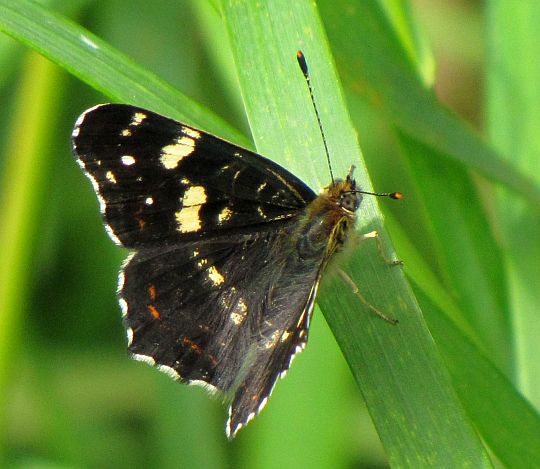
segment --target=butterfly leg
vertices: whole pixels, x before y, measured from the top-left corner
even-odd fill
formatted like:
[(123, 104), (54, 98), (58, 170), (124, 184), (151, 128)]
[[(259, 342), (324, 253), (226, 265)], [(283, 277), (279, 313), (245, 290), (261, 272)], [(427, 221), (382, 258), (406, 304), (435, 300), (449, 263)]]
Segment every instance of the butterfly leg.
[(370, 239), (376, 239), (377, 249), (381, 257), (387, 265), (392, 266), (403, 265), (403, 261), (399, 260), (391, 260), (387, 258), (384, 252), (383, 244), (379, 236), (379, 232), (375, 230), (356, 237), (358, 243)]
[(360, 292), (358, 287), (346, 272), (340, 269), (337, 270), (337, 271), (342, 280), (350, 286), (353, 294), (357, 296), (364, 305), (365, 305), (371, 310), (378, 316), (384, 320), (394, 325), (397, 325), (399, 321), (396, 319), (389, 317), (366, 300), (365, 298)]

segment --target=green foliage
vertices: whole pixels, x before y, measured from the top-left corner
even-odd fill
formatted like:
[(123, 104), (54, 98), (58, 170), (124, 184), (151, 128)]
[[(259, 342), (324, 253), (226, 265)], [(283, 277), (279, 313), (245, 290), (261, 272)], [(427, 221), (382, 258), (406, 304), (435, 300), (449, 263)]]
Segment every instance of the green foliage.
[[(427, 84), (432, 82), (434, 60), (406, 2), (320, 0), (316, 11), (313, 2), (226, 0), (219, 2), (135, 2), (71, 3), (69, 16), (83, 18), (87, 29), (29, 0), (0, 0), (0, 28), (106, 96), (91, 95), (88, 86), (59, 74), (59, 69), (31, 54), (20, 61), (13, 41), (0, 47), (0, 65), (12, 78), (1, 82), (2, 109), (14, 109), (2, 116), (0, 175), (3, 213), (0, 235), (0, 353), (0, 455), (7, 465), (18, 467), (41, 464), (99, 467), (347, 467), (389, 463), (394, 467), (491, 467), (479, 435), (499, 461), (509, 467), (532, 467), (540, 465), (540, 418), (519, 392), (524, 391), (532, 404), (540, 405), (534, 360), (538, 346), (532, 325), (537, 321), (537, 227), (526, 219), (538, 210), (540, 196), (535, 159), (534, 104), (538, 91), (537, 70), (524, 67), (516, 52), (534, 54), (536, 28), (526, 27), (535, 15), (516, 11), (516, 28), (508, 27), (504, 0), (492, 3), (486, 42), (498, 50), (488, 66), (487, 112), (491, 139), (506, 157), (482, 140), (462, 119), (440, 104)], [(125, 358), (121, 322), (114, 298), (115, 276), (123, 253), (112, 246), (100, 226), (95, 198), (69, 153), (69, 133), (76, 116), (88, 106), (109, 100), (145, 106), (252, 148), (286, 166), (316, 189), (328, 183), (326, 161), (319, 130), (294, 53), (301, 48), (308, 60), (317, 103), (336, 175), (344, 174), (351, 163), (364, 190), (371, 187), (356, 138), (357, 128), (367, 164), (378, 190), (402, 190), (408, 196), (401, 202), (384, 201), (384, 219), (374, 199), (364, 199), (359, 230), (379, 230), (387, 258), (393, 256), (387, 226), (416, 297), (399, 267), (387, 267), (371, 240), (360, 245), (344, 265), (369, 302), (401, 322), (394, 327), (372, 314), (337, 276), (326, 281), (318, 300), (332, 333), (315, 312), (308, 351), (297, 359), (287, 379), (278, 384), (267, 410), (229, 445), (223, 436), (224, 411), (200, 390), (177, 385), (155, 371)], [(385, 452), (377, 442), (359, 395), (363, 397)], [(240, 105), (243, 100), (254, 143), (250, 143)], [(518, 94), (520, 106), (511, 106), (513, 94)]]

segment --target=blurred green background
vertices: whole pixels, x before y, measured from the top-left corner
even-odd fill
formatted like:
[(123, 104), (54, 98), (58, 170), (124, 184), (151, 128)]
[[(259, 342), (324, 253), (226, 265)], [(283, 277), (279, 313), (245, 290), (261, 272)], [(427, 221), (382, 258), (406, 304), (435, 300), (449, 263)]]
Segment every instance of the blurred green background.
[[(391, 234), (457, 392), (471, 422), (500, 464), (510, 467), (540, 467), (540, 423), (532, 405), (540, 406), (540, 384), (536, 362), (540, 329), (538, 283), (540, 279), (538, 157), (539, 148), (537, 32), (529, 26), (540, 16), (540, 7), (525, 0), (518, 9), (503, 1), (441, 0), (350, 2), (318, 1), (321, 16), (373, 184), (378, 191), (400, 190), (408, 196), (401, 204), (384, 203)], [(0, 202), (0, 463), (8, 467), (283, 467), (386, 468), (389, 462), (352, 375), (320, 311), (315, 311), (308, 350), (297, 358), (287, 378), (279, 383), (266, 410), (230, 445), (224, 437), (225, 408), (199, 388), (178, 385), (162, 373), (127, 358), (124, 332), (115, 295), (117, 271), (127, 253), (113, 245), (102, 227), (96, 197), (70, 152), (69, 137), (76, 118), (86, 108), (111, 99), (92, 88), (5, 35), (0, 37)], [(250, 135), (231, 53), (220, 14), (220, 2), (191, 0), (40, 2), (75, 21), (228, 122), (247, 143)], [(388, 35), (362, 37), (366, 50), (346, 49), (351, 39), (341, 34), (340, 20), (363, 8), (373, 8), (387, 19)], [(389, 95), (375, 69), (354, 68), (356, 52), (369, 58), (370, 53), (398, 66), (388, 68)], [(0, 29), (11, 30), (8, 0), (0, 0)], [(416, 467), (394, 458), (395, 467)], [(391, 75), (403, 66), (407, 74)]]

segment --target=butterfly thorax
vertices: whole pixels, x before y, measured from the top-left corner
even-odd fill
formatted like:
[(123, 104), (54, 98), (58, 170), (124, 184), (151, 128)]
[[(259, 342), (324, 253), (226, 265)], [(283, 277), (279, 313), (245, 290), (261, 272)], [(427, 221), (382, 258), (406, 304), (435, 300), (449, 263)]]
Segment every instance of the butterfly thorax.
[(361, 196), (356, 191), (355, 181), (349, 176), (344, 180), (336, 180), (329, 186), (323, 189), (320, 193), (307, 208), (303, 222), (299, 224), (298, 237), (296, 244), (299, 256), (304, 259), (315, 258), (328, 258), (343, 246), (351, 229), (354, 225), (356, 220), (356, 213), (361, 201)]

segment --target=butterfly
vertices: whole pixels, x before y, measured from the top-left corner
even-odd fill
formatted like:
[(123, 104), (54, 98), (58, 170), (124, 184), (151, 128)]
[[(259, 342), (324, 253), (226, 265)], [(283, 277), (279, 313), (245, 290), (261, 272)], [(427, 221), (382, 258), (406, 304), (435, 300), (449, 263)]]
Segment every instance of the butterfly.
[[(104, 104), (89, 109), (78, 118), (72, 134), (72, 149), (81, 168), (92, 183), (98, 199), (106, 230), (115, 243), (131, 250), (119, 274), (118, 295), (128, 339), (128, 350), (133, 358), (156, 367), (180, 382), (202, 386), (211, 392), (228, 396), (230, 402), (226, 433), (230, 440), (264, 408), (277, 380), (286, 374), (294, 357), (306, 347), (309, 324), (321, 278), (329, 261), (341, 248), (353, 229), (363, 193), (356, 186), (352, 171), (342, 180), (335, 180), (318, 195), (298, 178), (271, 160), (212, 135), (145, 109), (123, 104)], [(400, 193), (391, 193), (389, 197), (400, 198)]]

